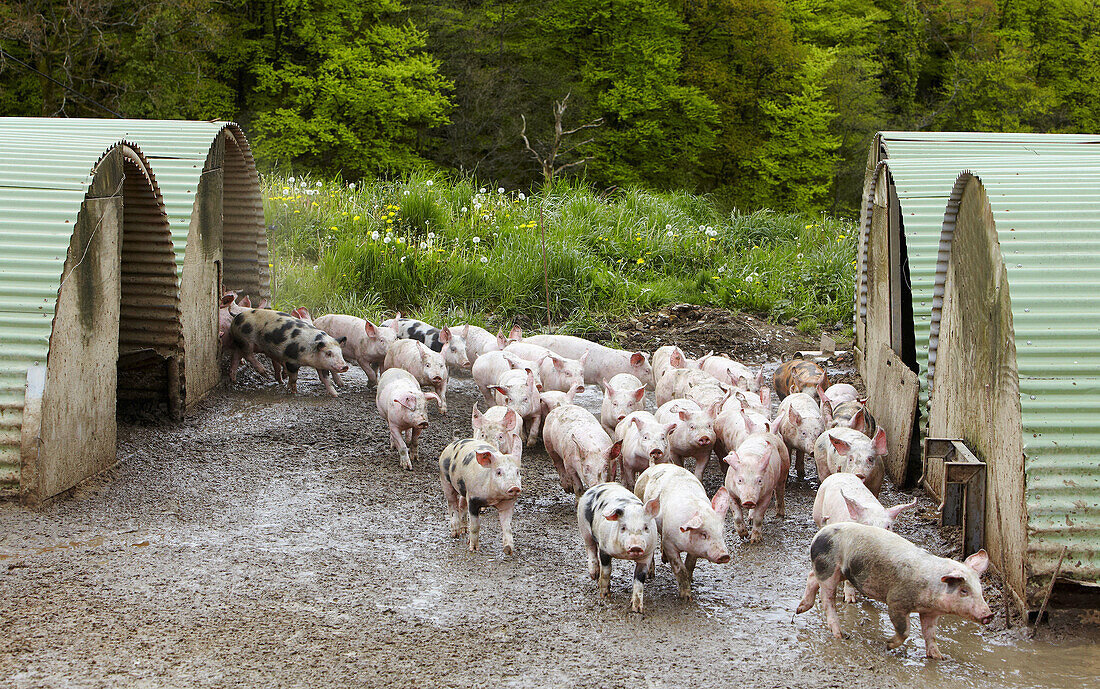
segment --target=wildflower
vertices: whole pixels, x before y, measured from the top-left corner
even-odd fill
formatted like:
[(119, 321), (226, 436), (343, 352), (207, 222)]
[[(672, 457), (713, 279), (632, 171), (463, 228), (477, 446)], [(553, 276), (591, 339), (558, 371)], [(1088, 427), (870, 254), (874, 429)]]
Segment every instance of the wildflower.
[(356, 214), (353, 218), (353, 221), (359, 221), (361, 217), (362, 216), (357, 215)]
[(665, 227), (666, 231), (671, 231), (672, 229), (672, 225), (667, 223)]
[(295, 177), (289, 177), (288, 180), (289, 183), (293, 183), (296, 181)]
[(796, 257), (801, 260), (803, 258), (803, 254), (802, 253), (798, 253)]
[(268, 266), (269, 268), (273, 268), (273, 263), (269, 263)]
[(428, 240), (430, 240), (434, 239), (436, 235), (435, 234), (434, 232), (429, 232), (427, 235)]
[(754, 281), (754, 277), (751, 275), (745, 277), (745, 282), (747, 283), (751, 283)]
[(479, 191), (480, 194), (485, 194), (486, 192), (486, 188), (480, 188)]
[(465, 214), (466, 213), (468, 212), (468, 208), (465, 206), (464, 205), (461, 209), (461, 213)]
[(699, 228), (700, 231), (704, 231), (706, 230), (706, 226), (704, 225), (700, 225)]
[(332, 226), (331, 229), (333, 231), (337, 231), (338, 229), (338, 227), (336, 226)]
[(348, 187), (349, 189), (353, 190), (356, 188), (356, 184), (353, 182), (349, 182)]
[(418, 245), (421, 250), (425, 250), (427, 248), (427, 244), (426, 242), (422, 242)]
[(475, 244), (477, 244), (481, 241), (479, 236), (474, 236), (471, 241)]
[(488, 258), (484, 256), (483, 256), (479, 259), (482, 264), (486, 264), (488, 262)]
[(397, 242), (402, 244), (405, 243), (405, 239), (402, 237), (398, 237), (397, 240)]
[(342, 216), (347, 216), (348, 214), (348, 212), (344, 211), (346, 212), (342, 212)]
[(504, 194), (505, 190), (503, 187), (499, 187), (497, 190), (498, 194)]
[(715, 275), (714, 277), (713, 275), (713, 280), (719, 280), (719, 276)]
[(428, 188), (429, 187), (433, 186), (434, 182), (434, 181), (430, 179), (425, 182), (425, 184)]
[(810, 229), (814, 226), (811, 224), (807, 224), (805, 227), (805, 229)]
[(636, 261), (637, 264), (640, 265), (644, 264), (645, 262), (646, 261), (642, 258), (638, 258)]
[(319, 204), (316, 202), (312, 202), (311, 205), (311, 207), (318, 207)]
[(672, 237), (674, 233), (673, 234), (672, 230), (668, 230), (666, 233), (667, 236)]
[(521, 193), (518, 193), (518, 199), (521, 201), (526, 200), (526, 197), (524, 193), (523, 192), (519, 192)]
[(383, 244), (387, 244), (391, 243), (392, 239), (392, 238), (388, 235), (383, 238)]
[(315, 186), (319, 188), (322, 187), (322, 182), (318, 181)]
[(370, 236), (372, 240), (378, 240), (380, 236), (380, 235), (378, 231), (372, 231)]
[(307, 187), (307, 182), (303, 181), (299, 183), (299, 188), (304, 189)]
[(843, 234), (839, 234), (841, 235), (838, 235), (838, 239), (843, 239), (847, 236)]
[(299, 211), (301, 210), (295, 210), (292, 212), (296, 214), (301, 212)]
[(409, 195), (409, 191), (407, 190), (406, 189), (403, 193), (403, 196), (407, 196)]
[(402, 256), (398, 262), (403, 264), (405, 262), (406, 256)]
[(283, 192), (289, 192), (290, 190), (290, 188), (285, 186), (282, 188)]

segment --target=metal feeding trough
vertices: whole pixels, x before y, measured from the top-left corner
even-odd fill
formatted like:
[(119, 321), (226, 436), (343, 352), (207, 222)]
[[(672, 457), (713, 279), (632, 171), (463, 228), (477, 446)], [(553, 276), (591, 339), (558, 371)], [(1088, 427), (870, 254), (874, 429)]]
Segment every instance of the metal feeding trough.
[(923, 486), (940, 499), (941, 522), (943, 526), (963, 526), (963, 555), (967, 556), (984, 547), (985, 533), (986, 464), (978, 459), (960, 439), (926, 438), (924, 444), (925, 473), (922, 482)]

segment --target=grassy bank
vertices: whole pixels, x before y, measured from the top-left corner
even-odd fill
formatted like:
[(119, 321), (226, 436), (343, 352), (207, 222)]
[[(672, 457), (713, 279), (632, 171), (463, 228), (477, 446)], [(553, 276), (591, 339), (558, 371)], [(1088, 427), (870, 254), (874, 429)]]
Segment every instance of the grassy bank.
[(851, 322), (856, 234), (852, 221), (765, 212), (747, 214), (723, 212), (707, 197), (681, 193), (659, 193), (630, 189), (602, 196), (579, 186), (563, 182), (532, 196), (497, 188), (478, 188), (472, 181), (423, 176), (353, 187), (336, 181), (274, 175), (265, 177), (265, 214), (270, 230), (276, 306), (305, 306), (317, 312), (338, 312), (376, 318), (397, 309), (433, 323), (467, 321), (497, 327), (517, 320), (527, 325), (547, 323), (543, 250), (553, 326), (581, 330), (636, 312), (682, 301), (745, 310), (779, 320), (797, 319), (804, 330)]

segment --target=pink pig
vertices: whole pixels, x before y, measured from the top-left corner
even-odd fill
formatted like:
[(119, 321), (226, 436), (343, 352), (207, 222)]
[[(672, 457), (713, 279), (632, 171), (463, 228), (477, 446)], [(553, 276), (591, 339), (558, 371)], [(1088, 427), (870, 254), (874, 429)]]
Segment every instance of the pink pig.
[(399, 460), (403, 469), (412, 470), (412, 460), (416, 458), (419, 436), (428, 426), (427, 403), (428, 398), (440, 403), (439, 397), (433, 393), (423, 393), (417, 380), (408, 372), (400, 368), (391, 368), (384, 372), (379, 380), (376, 396), (376, 405), (381, 416), (388, 426), (392, 445), (399, 453)]
[(342, 337), (346, 338), (342, 345), (344, 360), (356, 362), (364, 371), (372, 384), (377, 384), (379, 372), (390, 346), (398, 339), (396, 325), (389, 327), (378, 327), (370, 321), (348, 315), (331, 314), (318, 317), (313, 321), (314, 325), (338, 340)]
[(390, 346), (383, 361), (383, 370), (398, 367), (410, 372), (421, 385), (433, 387), (439, 399), (441, 413), (447, 414), (446, 395), (446, 388), (449, 378), (448, 370), (442, 354), (432, 350), (418, 340), (406, 339), (399, 339)]
[(563, 489), (579, 497), (590, 487), (613, 479), (618, 462), (622, 443), (611, 439), (595, 416), (580, 406), (568, 404), (555, 408), (546, 418), (543, 431), (544, 444), (558, 474)]
[(790, 457), (781, 437), (769, 432), (751, 434), (740, 444), (736, 451), (731, 451), (724, 459), (729, 465), (724, 483), (732, 498), (734, 522), (739, 535), (743, 538), (750, 535), (746, 525), (743, 511), (747, 511), (752, 525), (750, 542), (755, 543), (761, 539), (764, 516), (774, 496), (776, 503), (776, 516), (785, 517), (784, 495), (786, 482), (790, 467)]

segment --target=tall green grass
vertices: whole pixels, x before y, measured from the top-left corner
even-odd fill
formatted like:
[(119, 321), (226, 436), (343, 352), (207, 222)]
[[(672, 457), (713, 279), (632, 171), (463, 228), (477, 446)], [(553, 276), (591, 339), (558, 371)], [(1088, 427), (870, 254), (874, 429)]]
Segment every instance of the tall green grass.
[(735, 308), (780, 320), (797, 319), (804, 330), (851, 321), (856, 232), (853, 222), (826, 216), (809, 217), (763, 211), (750, 214), (723, 211), (708, 197), (679, 192), (657, 193), (632, 188), (603, 196), (575, 183), (557, 183), (528, 198), (520, 192), (480, 187), (472, 180), (423, 175), (353, 187), (342, 182), (276, 175), (264, 177), (266, 218), (270, 227), (275, 305), (380, 318), (397, 310), (434, 323), (466, 321), (495, 328), (518, 321), (526, 325), (547, 324), (547, 284), (552, 324), (565, 330), (583, 330), (638, 312), (680, 302)]

